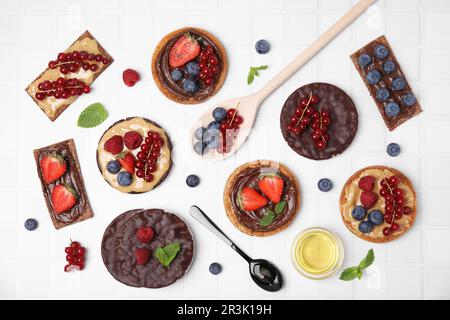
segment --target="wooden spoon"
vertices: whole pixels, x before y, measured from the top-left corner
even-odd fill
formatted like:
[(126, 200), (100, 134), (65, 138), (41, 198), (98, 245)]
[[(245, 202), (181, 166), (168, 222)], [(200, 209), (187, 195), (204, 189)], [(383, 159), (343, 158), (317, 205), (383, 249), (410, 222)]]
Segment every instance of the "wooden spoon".
[[(200, 156), (204, 159), (213, 161), (222, 160), (235, 153), (242, 145), (246, 140), (253, 126), (259, 108), (266, 98), (270, 95), (313, 57), (362, 14), (372, 4), (377, 0), (361, 0), (313, 43), (300, 54), (288, 65), (261, 89), (252, 95), (238, 98), (234, 98), (226, 100), (217, 104), (201, 116), (195, 125), (192, 131), (200, 127), (206, 127), (213, 120), (212, 113), (213, 109), (220, 106), (226, 109), (238, 107), (238, 113), (245, 119), (241, 125), (238, 133), (232, 142), (232, 147), (230, 151), (222, 154), (213, 149), (207, 150)], [(195, 144), (197, 141), (192, 133), (192, 144)]]

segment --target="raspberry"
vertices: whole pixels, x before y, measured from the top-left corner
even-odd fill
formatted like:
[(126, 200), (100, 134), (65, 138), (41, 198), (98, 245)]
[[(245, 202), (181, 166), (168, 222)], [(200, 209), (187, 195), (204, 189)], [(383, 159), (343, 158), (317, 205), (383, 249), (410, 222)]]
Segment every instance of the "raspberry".
[(148, 261), (150, 256), (150, 252), (147, 249), (143, 248), (139, 248), (135, 250), (134, 253), (136, 260), (137, 265), (143, 265)]
[(123, 139), (124, 141), (125, 146), (130, 150), (133, 150), (137, 148), (141, 145), (143, 139), (141, 135), (138, 132), (134, 131), (130, 131), (125, 134)]
[(110, 138), (104, 143), (104, 149), (109, 152), (115, 155), (120, 153), (123, 149), (123, 139), (122, 137), (118, 135), (115, 135)]
[(373, 207), (377, 201), (378, 200), (378, 196), (376, 193), (369, 191), (363, 191), (361, 194), (360, 199), (361, 203), (366, 210), (367, 210)]
[(371, 176), (365, 176), (361, 178), (358, 184), (358, 187), (364, 191), (372, 191), (374, 186), (375, 180), (375, 178)]
[(135, 85), (140, 79), (140, 77), (138, 73), (135, 70), (131, 69), (126, 69), (123, 73), (123, 80), (126, 86), (131, 87)]
[(142, 227), (138, 229), (136, 233), (136, 236), (140, 242), (144, 243), (148, 243), (153, 239), (154, 235), (154, 230), (150, 227)]

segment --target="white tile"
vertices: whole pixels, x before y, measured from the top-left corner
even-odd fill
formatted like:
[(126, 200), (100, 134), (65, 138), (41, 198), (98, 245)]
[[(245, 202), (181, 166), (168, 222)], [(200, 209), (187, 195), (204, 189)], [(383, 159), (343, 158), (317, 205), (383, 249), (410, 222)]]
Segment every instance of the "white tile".
[(406, 266), (389, 266), (389, 289), (390, 297), (396, 299), (418, 299), (422, 298), (422, 266)]
[(333, 10), (348, 9), (351, 7), (352, 3), (352, 1), (350, 0), (320, 0), (319, 5), (321, 9), (328, 10)]
[(414, 81), (420, 80), (420, 51), (416, 49), (410, 48), (395, 48), (395, 54), (397, 59), (411, 86), (414, 84)]
[(423, 12), (423, 39), (424, 43), (429, 43), (441, 45), (450, 43), (450, 36), (448, 32), (441, 32), (450, 29), (450, 12)]
[(23, 46), (26, 48), (32, 48), (47, 47), (52, 45), (53, 40), (53, 36), (40, 36), (35, 33), (37, 32), (36, 28), (37, 24), (39, 26), (39, 30), (44, 30), (49, 35), (53, 35), (54, 29), (54, 25), (52, 16), (48, 15), (40, 14), (30, 14), (24, 16), (23, 29)]
[(395, 241), (388, 243), (388, 258), (391, 263), (419, 263), (422, 259), (422, 232), (418, 229), (417, 224), (409, 230), (400, 238)]
[(165, 1), (167, 0), (155, 0), (155, 4), (156, 10), (161, 11), (171, 11), (169, 12), (176, 11), (183, 11), (185, 8), (185, 1), (183, 0)]
[(437, 116), (450, 117), (450, 108), (446, 107), (446, 103), (441, 103), (447, 98), (447, 92), (450, 92), (450, 83), (446, 84), (447, 83), (441, 83), (437, 84), (431, 84), (425, 85), (422, 96), (419, 97), (420, 101), (426, 108), (426, 113), (433, 116)]
[(390, 41), (402, 44), (415, 44), (419, 42), (420, 38), (420, 21), (418, 13), (404, 13), (397, 12), (393, 13), (388, 13), (386, 22), (387, 24), (387, 32), (388, 32)]
[(423, 72), (423, 79), (433, 81), (442, 80), (449, 80), (449, 75), (447, 71), (450, 69), (450, 60), (445, 58), (450, 55), (450, 49), (425, 49), (423, 52), (423, 58), (422, 56), (423, 66), (422, 68)]
[(120, 20), (120, 16), (116, 15), (101, 15), (95, 16), (95, 15), (90, 17), (88, 21), (89, 29), (90, 32), (95, 35), (96, 39), (105, 47), (117, 45), (120, 43), (120, 27), (121, 25)]
[(445, 9), (450, 8), (450, 4), (448, 1), (444, 0), (425, 0), (427, 1), (422, 1), (422, 5), (424, 8), (431, 9)]
[(44, 0), (40, 1), (28, 0), (24, 0), (23, 3), (24, 9), (28, 11), (51, 11), (54, 7), (54, 0)]
[(448, 271), (448, 267), (424, 267), (424, 299), (443, 299), (447, 300), (450, 299), (450, 290), (447, 284), (450, 283), (450, 274)]
[(21, 1), (2, 1), (0, 7), (0, 11), (3, 12), (7, 12), (12, 11), (19, 10), (21, 6)]
[(87, 0), (59, 0), (55, 1), (55, 10), (60, 13), (63, 13), (68, 15), (72, 14), (76, 14), (84, 12), (86, 12), (87, 6)]
[(422, 123), (422, 142), (425, 155), (436, 155), (434, 156), (450, 155), (450, 148), (449, 144), (434, 143), (437, 136), (438, 137), (443, 137), (448, 136), (448, 129), (450, 122), (442, 120), (431, 120), (431, 119), (426, 122)]
[(271, 1), (273, 0), (252, 0), (252, 7), (253, 7), (255, 11), (265, 11), (270, 12), (283, 9), (285, 0)]
[(286, 20), (286, 42), (292, 45), (304, 44), (308, 45), (314, 41), (318, 37), (317, 22), (316, 24), (317, 18), (316, 14), (306, 14), (301, 13), (297, 14), (291, 14), (287, 15)]
[(320, 52), (318, 58), (319, 56), (319, 76), (323, 79), (328, 79), (328, 81), (349, 81), (352, 68), (351, 61), (348, 57), (348, 51), (343, 49), (339, 49), (335, 48)]
[[(450, 174), (449, 170), (447, 170), (450, 157), (423, 157), (421, 162), (422, 186), (424, 190), (439, 189), (444, 189), (448, 190), (449, 188), (447, 181), (450, 181)], [(435, 178), (437, 173), (439, 175), (439, 179)]]
[(15, 262), (11, 261), (3, 260), (0, 263), (0, 280), (2, 284), (0, 291), (0, 298), (10, 299), (16, 297), (16, 274), (17, 274)]
[[(89, 1), (89, 6), (92, 13), (97, 14), (117, 14), (121, 11), (122, 7), (122, 4), (120, 0), (96, 0), (92, 1), (93, 0)], [(132, 4), (131, 2), (130, 5)]]
[(216, 0), (186, 0), (186, 8), (187, 10), (200, 11), (213, 11), (217, 9), (218, 5), (218, 1)]
[(424, 231), (424, 260), (427, 265), (435, 266), (450, 265), (450, 252), (447, 250), (443, 250), (442, 245), (450, 243), (450, 228), (440, 228), (438, 229), (430, 229)]
[(251, 0), (228, 0), (226, 1), (219, 1), (219, 8), (226, 11), (231, 11), (242, 12), (250, 10), (251, 6)]
[(286, 0), (286, 7), (289, 11), (296, 10), (316, 10), (318, 5), (318, 1), (306, 1), (290, 0)]
[(270, 41), (272, 47), (284, 44), (285, 40), (283, 35), (285, 34), (285, 15), (266, 14), (262, 14), (254, 17), (253, 22), (253, 43), (260, 39), (265, 39)]
[(425, 226), (443, 227), (441, 226), (450, 227), (450, 216), (447, 211), (442, 209), (446, 205), (448, 198), (449, 193), (445, 191), (436, 191), (432, 192), (425, 192), (422, 196), (420, 207), (427, 209), (423, 214), (422, 221)]
[(251, 42), (251, 22), (250, 15), (240, 14), (231, 15), (227, 14), (221, 16), (219, 23), (219, 29), (221, 34), (221, 38), (226, 45), (249, 45)]
[(0, 38), (2, 39), (1, 46), (13, 46), (15, 47), (20, 45), (21, 27), (21, 16), (14, 14), (0, 14)]
[(355, 287), (355, 298), (362, 299), (385, 299), (387, 295), (388, 279), (388, 268), (384, 266), (377, 264), (370, 267), (364, 270), (364, 276), (359, 280), (353, 280)]
[(395, 1), (389, 1), (387, 2), (388, 8), (397, 9), (410, 9), (417, 8), (419, 5), (419, 0), (397, 0)]

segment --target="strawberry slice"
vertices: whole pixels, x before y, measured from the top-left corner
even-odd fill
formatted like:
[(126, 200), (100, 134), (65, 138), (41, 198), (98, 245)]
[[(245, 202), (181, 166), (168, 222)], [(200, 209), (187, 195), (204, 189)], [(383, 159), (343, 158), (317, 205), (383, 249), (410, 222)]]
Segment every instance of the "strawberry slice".
[(252, 188), (248, 187), (244, 187), (240, 193), (238, 200), (239, 203), (242, 209), (246, 211), (253, 211), (265, 206), (268, 202), (268, 200), (267, 199)]
[(135, 170), (135, 159), (133, 155), (129, 152), (122, 152), (117, 155), (116, 158), (124, 169), (131, 174), (134, 174)]
[(144, 248), (139, 248), (134, 251), (134, 255), (136, 260), (137, 265), (143, 265), (149, 260), (150, 256), (150, 251)]
[(359, 180), (358, 185), (359, 188), (365, 191), (372, 191), (374, 186), (375, 180), (375, 178), (371, 176), (364, 176)]
[(170, 50), (169, 55), (169, 66), (173, 68), (179, 67), (196, 58), (199, 54), (201, 49), (199, 43), (189, 33), (185, 33), (177, 40)]
[(43, 179), (46, 184), (52, 183), (62, 176), (66, 172), (67, 168), (66, 164), (63, 158), (56, 154), (48, 154), (41, 158), (40, 163), (40, 167)]
[(275, 203), (279, 203), (280, 202), (283, 190), (284, 182), (282, 178), (278, 175), (274, 174), (270, 174), (268, 175), (263, 175), (259, 181), (258, 184), (259, 189), (264, 193), (264, 195), (268, 197), (271, 201)]
[(62, 184), (57, 186), (52, 190), (51, 197), (52, 205), (55, 213), (58, 214), (62, 213), (73, 208), (77, 201), (77, 195), (76, 191), (72, 188), (68, 186)]
[(376, 193), (369, 191), (363, 191), (361, 194), (360, 199), (361, 203), (366, 210), (367, 210), (373, 207), (377, 201), (378, 200), (378, 196)]

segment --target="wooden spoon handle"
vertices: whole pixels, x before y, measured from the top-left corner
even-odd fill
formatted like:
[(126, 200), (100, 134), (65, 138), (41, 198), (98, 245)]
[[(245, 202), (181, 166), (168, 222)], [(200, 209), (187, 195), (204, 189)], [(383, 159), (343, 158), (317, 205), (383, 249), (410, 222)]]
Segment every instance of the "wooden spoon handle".
[(373, 4), (376, 0), (361, 0), (353, 7), (331, 27), (326, 31), (313, 43), (299, 55), (295, 59), (254, 95), (258, 99), (260, 103), (263, 101), (305, 64), (338, 35), (348, 26), (360, 16), (369, 6)]

